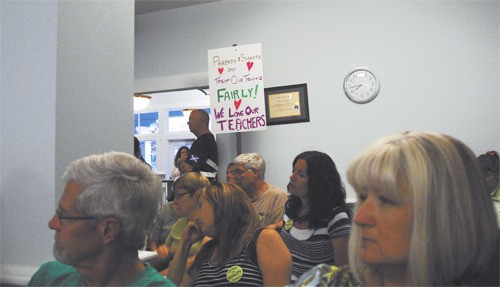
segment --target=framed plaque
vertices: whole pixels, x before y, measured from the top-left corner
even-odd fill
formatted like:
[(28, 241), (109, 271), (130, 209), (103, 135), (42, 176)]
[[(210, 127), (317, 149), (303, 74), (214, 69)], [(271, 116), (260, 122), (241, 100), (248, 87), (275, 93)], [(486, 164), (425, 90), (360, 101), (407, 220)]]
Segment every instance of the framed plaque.
[(296, 85), (282, 86), (278, 87), (266, 88), (264, 90), (265, 95), (266, 115), (267, 125), (274, 125), (295, 123), (304, 122), (309, 122), (309, 115), (307, 91), (307, 84), (298, 84)]

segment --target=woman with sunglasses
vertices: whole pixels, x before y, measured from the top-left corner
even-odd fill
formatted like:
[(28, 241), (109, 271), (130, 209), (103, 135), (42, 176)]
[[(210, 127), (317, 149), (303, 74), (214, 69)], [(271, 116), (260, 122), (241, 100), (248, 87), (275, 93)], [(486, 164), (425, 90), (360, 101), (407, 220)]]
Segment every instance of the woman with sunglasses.
[[(216, 183), (201, 190), (197, 209), (193, 216), (193, 220), (188, 223), (180, 241), (174, 258), (171, 263), (168, 278), (180, 286), (208, 286), (227, 285), (250, 286), (283, 286), (289, 283), (291, 271), (291, 257), (287, 248), (276, 231), (272, 229), (262, 229), (252, 205), (244, 191), (234, 184)], [(187, 263), (188, 251), (192, 244), (204, 237), (210, 238), (200, 249), (192, 263)]]

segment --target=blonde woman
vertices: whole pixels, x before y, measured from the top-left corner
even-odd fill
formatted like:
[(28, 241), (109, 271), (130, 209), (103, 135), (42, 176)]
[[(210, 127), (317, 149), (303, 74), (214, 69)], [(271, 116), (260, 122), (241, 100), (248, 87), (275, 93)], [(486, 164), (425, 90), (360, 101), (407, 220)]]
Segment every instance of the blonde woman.
[(486, 185), (474, 153), (460, 141), (450, 136), (428, 132), (406, 132), (387, 137), (367, 149), (350, 166), (347, 173), (348, 180), (358, 194), (358, 199), (349, 249), (350, 268), (322, 265), (314, 268), (300, 278), (296, 285), (339, 286), (351, 285), (378, 286), (498, 285), (498, 231), (492, 204), (486, 190)]

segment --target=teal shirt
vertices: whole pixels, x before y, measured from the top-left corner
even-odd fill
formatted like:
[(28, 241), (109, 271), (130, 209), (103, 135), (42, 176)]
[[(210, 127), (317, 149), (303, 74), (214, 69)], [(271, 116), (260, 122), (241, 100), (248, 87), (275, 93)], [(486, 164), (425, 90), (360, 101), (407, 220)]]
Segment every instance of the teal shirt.
[[(55, 261), (44, 263), (32, 277), (27, 286), (86, 286), (84, 278), (80, 274), (74, 267)], [(155, 269), (149, 265), (147, 265), (146, 269), (132, 281), (122, 286), (175, 286), (172, 282), (161, 275)]]

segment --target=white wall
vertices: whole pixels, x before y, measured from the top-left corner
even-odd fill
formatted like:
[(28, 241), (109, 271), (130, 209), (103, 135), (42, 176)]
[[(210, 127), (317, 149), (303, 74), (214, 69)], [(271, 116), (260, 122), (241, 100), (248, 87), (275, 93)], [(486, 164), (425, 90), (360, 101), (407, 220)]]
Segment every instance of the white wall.
[(49, 232), (47, 222), (54, 212), (55, 191), (55, 118), (56, 88), (57, 2), (27, 2), (0, 1), (1, 23), (1, 87), (0, 108), (1, 112), (0, 129), (0, 190), (1, 194), (0, 209), (1, 233), (0, 237), (1, 265), (1, 282), (7, 281), (4, 275), (13, 280), (23, 276), (44, 260), (50, 259), (53, 239), (53, 233)]
[[(123, 151), (133, 153), (133, 85), (134, 17), (134, 1), (67, 1), (61, 0), (60, 5), (58, 27), (58, 44), (56, 122), (57, 126), (56, 149), (59, 160), (56, 161), (56, 176), (61, 175), (72, 160), (94, 153), (100, 153), (112, 150)], [(55, 182), (60, 186), (57, 190), (61, 192), (64, 187), (59, 180)]]
[[(499, 101), (499, 1), (222, 1), (208, 4), (141, 15), (136, 18), (136, 46), (135, 69), (136, 91), (177, 88), (207, 84), (207, 50), (242, 44), (262, 43), (266, 87), (304, 83), (308, 84), (311, 123), (274, 126), (268, 127), (267, 131), (242, 133), (243, 152), (258, 152), (266, 159), (268, 166), (267, 178), (269, 182), (285, 188), (294, 156), (305, 150), (316, 149), (331, 155), (344, 179), (347, 166), (359, 152), (380, 137), (403, 130), (428, 130), (450, 134), (464, 141), (478, 154), (493, 149), (500, 150)], [(358, 66), (366, 66), (374, 70), (381, 80), (381, 92), (376, 100), (366, 105), (358, 105), (349, 101), (343, 94), (342, 84), (346, 73)], [(220, 165), (223, 169), (234, 153), (234, 136), (218, 136), (219, 145), (223, 145)], [(349, 199), (355, 198), (351, 188), (347, 185)]]
[(8, 1), (0, 0), (1, 34), (0, 161), (1, 219), (1, 263), (0, 282), (24, 285), (41, 263), (52, 260), (52, 248), (54, 233), (47, 225), (56, 208), (56, 202), (63, 189), (61, 177), (67, 165), (72, 161), (86, 155), (114, 150), (132, 153), (133, 147), (132, 129), (134, 120), (132, 116), (134, 29), (134, 1)]

